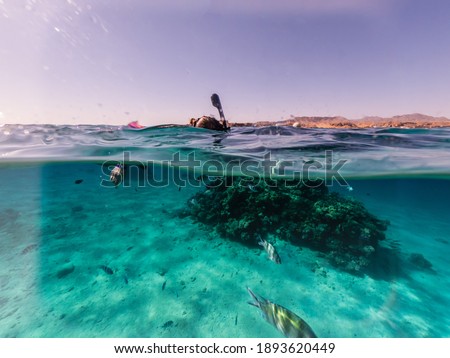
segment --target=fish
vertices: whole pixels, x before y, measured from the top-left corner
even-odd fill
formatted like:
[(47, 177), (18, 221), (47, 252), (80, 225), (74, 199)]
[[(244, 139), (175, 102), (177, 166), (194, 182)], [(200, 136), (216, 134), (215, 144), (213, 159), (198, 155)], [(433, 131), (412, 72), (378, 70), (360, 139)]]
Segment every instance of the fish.
[(268, 255), (269, 259), (276, 263), (277, 264), (281, 264), (281, 259), (274, 246), (268, 242), (269, 241), (262, 239), (258, 234), (258, 240), (259, 238), (258, 244), (264, 247), (264, 248)]
[(100, 265), (99, 268), (103, 270), (106, 274), (111, 275), (114, 273), (112, 269), (105, 265)]
[(286, 338), (317, 338), (317, 336), (309, 325), (300, 317), (293, 312), (254, 293), (251, 289), (247, 287), (247, 291), (254, 300), (248, 302), (249, 304), (259, 308), (265, 320), (277, 328)]
[(36, 249), (39, 246), (36, 244), (31, 244), (29, 245), (22, 250), (21, 254), (24, 255)]
[(83, 181), (83, 179), (77, 179), (73, 182), (76, 184), (81, 184)]
[(247, 186), (250, 191), (254, 192), (258, 192), (258, 191), (255, 187), (254, 185), (250, 184), (247, 185)]
[(110, 173), (110, 181), (112, 181), (116, 187), (122, 182), (123, 173), (123, 169), (121, 164), (119, 163), (114, 167)]
[(165, 329), (166, 329), (172, 326), (174, 323), (172, 320), (168, 320), (170, 321), (165, 322), (163, 326), (161, 327)]

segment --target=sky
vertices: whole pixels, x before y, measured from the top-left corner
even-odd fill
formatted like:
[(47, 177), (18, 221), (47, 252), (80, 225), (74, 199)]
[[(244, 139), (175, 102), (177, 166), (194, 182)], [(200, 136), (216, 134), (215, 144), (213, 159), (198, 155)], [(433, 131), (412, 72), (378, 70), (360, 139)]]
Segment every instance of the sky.
[(411, 113), (450, 117), (450, 0), (438, 0), (171, 0), (0, 0), (0, 123), (101, 124), (123, 124), (135, 120), (145, 125), (172, 123), (185, 124), (190, 118), (219, 113), (209, 102), (212, 92), (220, 95), (226, 118), (233, 122), (246, 122), (288, 119), (292, 116), (342, 116), (353, 119), (369, 116), (389, 116)]

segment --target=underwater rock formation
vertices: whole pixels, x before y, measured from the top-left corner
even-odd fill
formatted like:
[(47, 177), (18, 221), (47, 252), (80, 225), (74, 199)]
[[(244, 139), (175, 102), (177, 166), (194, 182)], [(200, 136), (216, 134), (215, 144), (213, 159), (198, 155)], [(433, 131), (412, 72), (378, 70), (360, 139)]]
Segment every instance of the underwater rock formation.
[(222, 177), (209, 184), (207, 190), (198, 193), (188, 200), (189, 215), (196, 221), (211, 227), (221, 236), (242, 242), (250, 246), (257, 245), (257, 234), (266, 237), (270, 234), (300, 246), (306, 246), (325, 253), (333, 264), (351, 272), (360, 273), (363, 268), (369, 265), (372, 257), (378, 246), (378, 242), (384, 239), (388, 223), (378, 219), (367, 211), (362, 203), (330, 191), (323, 183), (265, 179), (256, 183), (237, 178)]

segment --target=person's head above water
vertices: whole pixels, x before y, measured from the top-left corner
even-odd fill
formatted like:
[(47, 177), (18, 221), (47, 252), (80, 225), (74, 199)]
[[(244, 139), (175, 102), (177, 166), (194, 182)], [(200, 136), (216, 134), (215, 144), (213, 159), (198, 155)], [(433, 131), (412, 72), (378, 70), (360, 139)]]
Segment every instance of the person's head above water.
[(224, 124), (213, 117), (207, 116), (203, 116), (201, 117), (196, 119), (191, 117), (190, 121), (190, 125), (194, 127), (204, 128), (212, 130), (216, 130), (221, 131), (226, 130), (229, 128), (225, 125), (224, 127)]
[(190, 124), (191, 126), (204, 128), (214, 130), (224, 131), (229, 129), (227, 122), (225, 118), (220, 100), (219, 96), (214, 93), (211, 98), (212, 105), (218, 109), (220, 117), (220, 121), (210, 116), (203, 116), (197, 119), (193, 118), (190, 119)]

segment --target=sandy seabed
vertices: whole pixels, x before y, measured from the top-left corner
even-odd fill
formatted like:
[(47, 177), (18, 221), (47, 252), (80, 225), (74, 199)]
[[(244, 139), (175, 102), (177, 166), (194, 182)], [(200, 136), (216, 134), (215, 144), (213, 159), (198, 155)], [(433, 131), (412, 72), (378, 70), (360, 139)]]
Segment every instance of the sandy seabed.
[[(386, 245), (398, 244), (398, 262), (387, 262), (383, 272), (393, 271), (385, 276), (369, 275), (356, 276), (336, 269), (319, 253), (271, 237), (282, 259), (281, 266), (271, 262), (262, 248), (250, 248), (237, 242), (226, 240), (179, 213), (198, 188), (178, 188), (174, 186), (162, 188), (103, 188), (99, 186), (100, 174), (90, 166), (73, 173), (61, 166), (1, 169), (4, 183), (0, 189), (0, 337), (282, 337), (281, 333), (263, 319), (257, 308), (247, 304), (250, 299), (245, 287), (293, 311), (304, 319), (320, 337), (450, 337), (448, 308), (450, 304), (450, 267), (448, 259), (450, 249), (448, 209), (436, 206), (434, 201), (424, 202), (417, 193), (402, 197), (397, 187), (376, 186), (363, 180), (352, 183), (354, 191), (345, 193), (363, 200), (370, 211), (381, 218), (390, 220)], [(409, 254), (422, 253), (433, 265), (432, 271), (406, 264)]]

